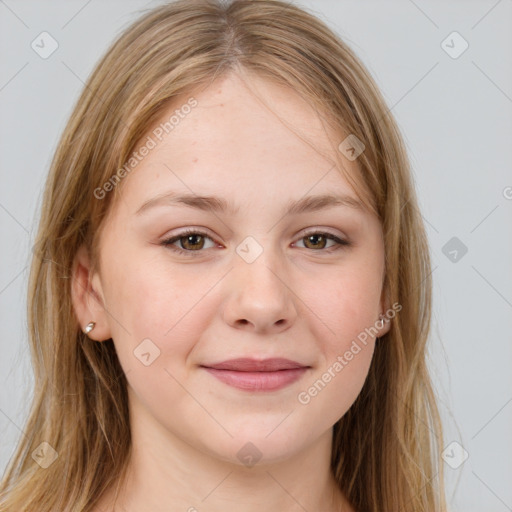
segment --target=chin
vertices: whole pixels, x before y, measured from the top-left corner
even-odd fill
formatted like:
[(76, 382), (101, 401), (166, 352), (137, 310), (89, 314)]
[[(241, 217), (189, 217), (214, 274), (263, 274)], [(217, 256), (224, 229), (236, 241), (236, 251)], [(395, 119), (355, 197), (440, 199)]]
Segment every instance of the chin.
[(259, 466), (273, 464), (284, 461), (297, 454), (308, 445), (308, 440), (302, 435), (292, 435), (295, 433), (288, 427), (280, 426), (271, 433), (272, 429), (251, 428), (247, 428), (237, 431), (233, 438), (220, 439), (206, 447), (209, 452), (217, 458), (232, 464), (251, 468), (255, 465)]

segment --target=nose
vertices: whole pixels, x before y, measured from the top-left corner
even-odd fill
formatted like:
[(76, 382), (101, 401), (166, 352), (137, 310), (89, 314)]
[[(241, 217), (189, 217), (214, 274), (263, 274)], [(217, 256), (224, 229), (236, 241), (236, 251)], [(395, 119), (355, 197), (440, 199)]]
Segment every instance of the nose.
[(225, 321), (231, 326), (238, 329), (245, 329), (255, 333), (268, 334), (275, 334), (291, 327), (297, 318), (297, 312), (295, 304), (296, 297), (293, 292), (293, 286), (290, 282), (289, 273), (276, 261), (276, 257), (269, 255), (270, 251), (264, 251), (254, 262), (248, 263), (241, 258), (235, 257), (235, 266), (229, 274), (226, 284), (228, 291), (228, 297), (225, 303), (224, 314)]

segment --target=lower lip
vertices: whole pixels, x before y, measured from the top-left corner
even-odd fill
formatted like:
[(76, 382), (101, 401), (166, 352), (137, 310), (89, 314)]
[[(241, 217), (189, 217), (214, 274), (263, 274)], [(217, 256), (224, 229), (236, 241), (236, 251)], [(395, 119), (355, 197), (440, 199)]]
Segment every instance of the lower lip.
[(307, 369), (306, 367), (282, 370), (266, 372), (251, 372), (227, 370), (222, 370), (205, 367), (203, 368), (221, 381), (229, 385), (240, 389), (252, 391), (274, 391), (285, 387), (300, 379)]

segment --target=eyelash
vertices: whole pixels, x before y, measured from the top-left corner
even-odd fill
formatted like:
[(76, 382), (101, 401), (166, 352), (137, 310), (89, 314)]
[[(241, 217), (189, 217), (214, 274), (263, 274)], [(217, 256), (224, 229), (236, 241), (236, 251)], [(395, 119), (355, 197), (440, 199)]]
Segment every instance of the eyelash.
[[(172, 245), (172, 244), (189, 235), (199, 235), (214, 241), (207, 233), (198, 230), (188, 229), (170, 238), (166, 239), (161, 242), (161, 245), (175, 252), (188, 256), (192, 256), (192, 253), (198, 252), (203, 252), (203, 250), (197, 250), (195, 251), (182, 249)], [(312, 235), (320, 235), (337, 243), (338, 246), (333, 246), (327, 249), (310, 249), (310, 251), (330, 253), (343, 247), (348, 247), (352, 245), (348, 240), (341, 239), (329, 232), (317, 231), (312, 231), (304, 234), (300, 239), (302, 239)]]

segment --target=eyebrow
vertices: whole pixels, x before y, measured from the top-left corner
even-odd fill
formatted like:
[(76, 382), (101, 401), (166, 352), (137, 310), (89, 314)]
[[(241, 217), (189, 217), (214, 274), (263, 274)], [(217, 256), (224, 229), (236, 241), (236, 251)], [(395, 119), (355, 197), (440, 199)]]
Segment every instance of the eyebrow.
[[(201, 196), (193, 194), (179, 194), (172, 192), (169, 192), (156, 196), (144, 202), (136, 212), (137, 216), (157, 206), (168, 205), (182, 205), (208, 212), (226, 213), (235, 214), (239, 213), (239, 207), (235, 207), (232, 203), (222, 198), (214, 196)], [(294, 215), (317, 211), (334, 207), (348, 207), (362, 212), (364, 208), (361, 202), (350, 196), (346, 195), (322, 194), (323, 195), (308, 196), (295, 201), (288, 202), (285, 208), (286, 215)]]

